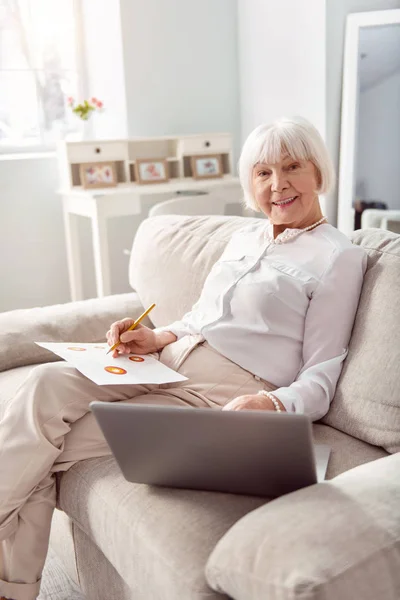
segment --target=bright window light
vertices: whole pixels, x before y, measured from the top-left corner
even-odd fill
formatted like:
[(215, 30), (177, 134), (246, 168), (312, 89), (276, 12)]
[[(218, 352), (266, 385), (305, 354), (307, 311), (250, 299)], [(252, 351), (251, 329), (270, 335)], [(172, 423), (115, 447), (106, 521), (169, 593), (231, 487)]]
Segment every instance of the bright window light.
[(78, 121), (66, 104), (69, 96), (77, 97), (79, 93), (81, 65), (80, 41), (78, 35), (79, 0), (0, 0), (0, 151), (25, 150), (54, 147), (57, 140), (64, 138), (67, 133), (76, 132), (80, 126)]

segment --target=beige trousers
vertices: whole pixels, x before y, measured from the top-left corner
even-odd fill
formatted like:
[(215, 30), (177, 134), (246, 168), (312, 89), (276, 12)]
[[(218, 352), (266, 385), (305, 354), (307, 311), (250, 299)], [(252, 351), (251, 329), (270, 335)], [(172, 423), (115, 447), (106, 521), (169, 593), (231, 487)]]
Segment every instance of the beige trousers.
[(0, 408), (0, 595), (17, 600), (34, 600), (39, 593), (41, 575), (46, 557), (52, 516), (56, 501), (55, 473), (69, 469), (77, 461), (111, 454), (110, 450), (89, 408), (89, 403), (94, 400), (213, 408), (218, 409), (235, 397), (246, 394), (256, 394), (260, 389), (275, 390), (275, 386), (258, 378), (221, 355), (208, 344), (201, 335), (189, 335), (171, 344), (153, 356), (187, 377), (187, 381), (166, 384), (98, 386), (65, 362), (48, 363), (34, 368), (13, 398)]

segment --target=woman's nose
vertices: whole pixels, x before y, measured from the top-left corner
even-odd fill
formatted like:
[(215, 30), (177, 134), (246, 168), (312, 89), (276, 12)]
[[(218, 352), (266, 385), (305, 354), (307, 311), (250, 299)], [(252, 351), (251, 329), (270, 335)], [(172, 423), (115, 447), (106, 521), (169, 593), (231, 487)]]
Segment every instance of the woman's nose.
[(272, 175), (271, 180), (271, 189), (273, 192), (277, 192), (279, 193), (288, 188), (290, 186), (289, 185), (284, 173), (276, 173)]

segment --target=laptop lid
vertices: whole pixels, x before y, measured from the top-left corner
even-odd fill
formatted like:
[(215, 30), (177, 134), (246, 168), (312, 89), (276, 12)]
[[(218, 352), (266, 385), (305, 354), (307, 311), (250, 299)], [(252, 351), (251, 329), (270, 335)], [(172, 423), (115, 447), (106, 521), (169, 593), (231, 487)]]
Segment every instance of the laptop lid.
[(234, 493), (261, 496), (276, 497), (317, 482), (310, 419), (304, 415), (258, 411), (223, 411), (204, 408), (187, 408), (94, 401), (90, 406), (118, 463), (125, 478), (131, 482), (182, 488)]

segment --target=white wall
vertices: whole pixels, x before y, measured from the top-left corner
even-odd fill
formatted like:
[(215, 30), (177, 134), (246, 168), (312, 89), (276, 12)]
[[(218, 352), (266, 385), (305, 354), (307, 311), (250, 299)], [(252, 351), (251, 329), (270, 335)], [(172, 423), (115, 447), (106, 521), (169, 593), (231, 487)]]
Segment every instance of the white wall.
[(325, 41), (325, 0), (238, 0), (240, 86), (241, 104), (241, 129), (243, 141), (254, 127), (265, 121), (269, 121), (281, 116), (301, 115), (311, 120), (324, 136), (325, 118), (325, 63), (323, 50)]
[(357, 143), (358, 151), (356, 171), (357, 185), (365, 190), (361, 200), (378, 200), (386, 203), (389, 209), (400, 209), (400, 170), (399, 166), (400, 152), (400, 73), (397, 73), (360, 94), (358, 137)]
[(237, 41), (237, 0), (181, 0), (122, 0), (121, 5), (122, 25), (128, 111), (128, 131), (130, 136), (170, 135), (209, 132), (231, 132), (234, 136), (237, 155), (240, 139), (240, 120), (238, 86)]
[(241, 99), (241, 130), (243, 142), (252, 129), (258, 125), (282, 116), (300, 115), (310, 120), (325, 137), (326, 108), (325, 89), (326, 72), (324, 51), (325, 39), (325, 0), (281, 0), (277, 1), (253, 0), (238, 0), (240, 93)]
[(65, 302), (68, 298), (68, 283), (66, 277), (67, 270), (62, 217), (59, 201), (54, 193), (57, 183), (57, 167), (55, 157), (37, 156), (28, 158), (0, 159), (0, 311), (39, 305)]

